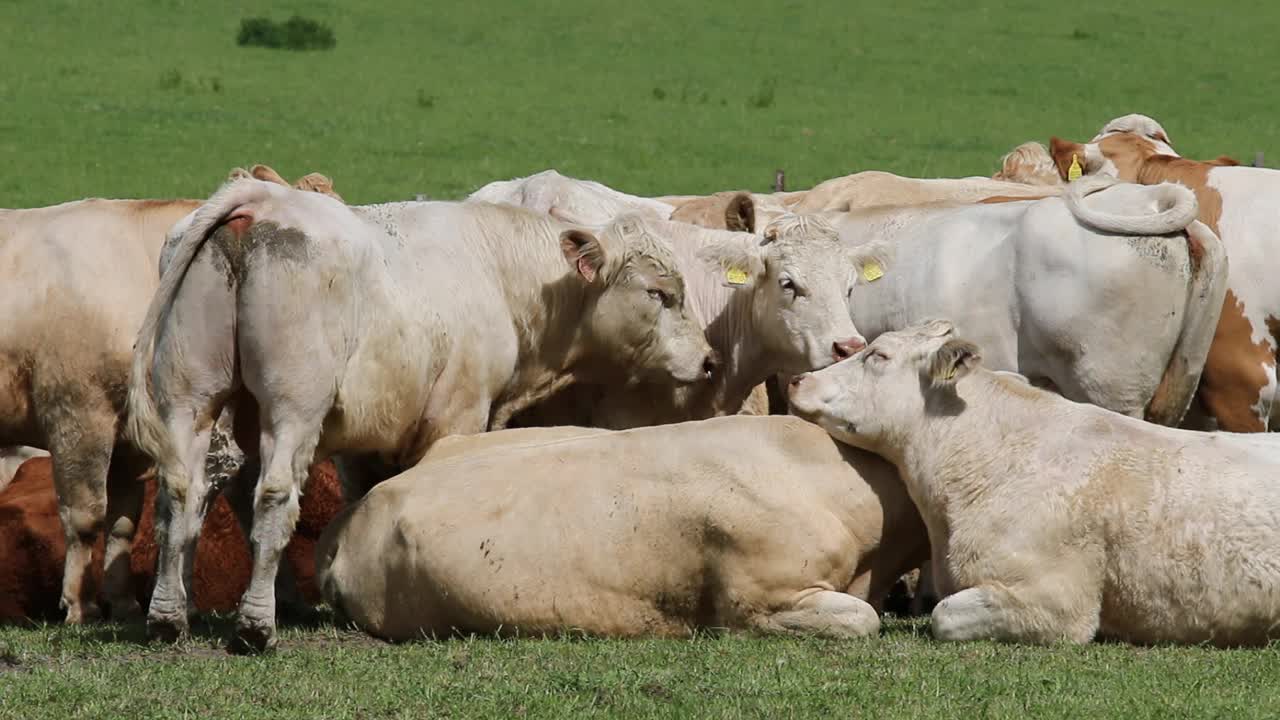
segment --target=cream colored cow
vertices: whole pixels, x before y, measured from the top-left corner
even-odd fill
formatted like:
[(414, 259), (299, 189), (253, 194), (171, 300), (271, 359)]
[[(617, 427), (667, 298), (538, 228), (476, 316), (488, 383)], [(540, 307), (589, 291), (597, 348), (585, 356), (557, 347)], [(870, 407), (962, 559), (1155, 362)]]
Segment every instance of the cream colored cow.
[(950, 321), (935, 321), (882, 335), (852, 360), (794, 379), (789, 391), (794, 412), (821, 425), (836, 439), (876, 453), (893, 462), (928, 527), (936, 580), (944, 598), (931, 617), (935, 636), (945, 640), (992, 639), (1035, 643), (1086, 642), (1098, 636), (1140, 643), (1264, 644), (1280, 634), (1280, 489), (1280, 438), (1199, 432), (1157, 426), (1031, 387), (1024, 379), (979, 368), (979, 347), (957, 337)]
[(820, 429), (793, 417), (733, 417), (617, 432), (568, 428), (522, 429), (442, 442), (421, 464), (378, 486), (330, 525), (317, 546), (317, 580), (327, 601), (368, 632), (393, 641), (450, 634), (454, 631), (522, 635), (576, 631), (609, 636), (683, 636), (698, 628), (726, 628), (847, 638), (875, 635), (880, 625), (875, 606), (902, 572), (918, 563), (925, 544), (920, 521), (890, 466), (873, 457), (840, 445)]

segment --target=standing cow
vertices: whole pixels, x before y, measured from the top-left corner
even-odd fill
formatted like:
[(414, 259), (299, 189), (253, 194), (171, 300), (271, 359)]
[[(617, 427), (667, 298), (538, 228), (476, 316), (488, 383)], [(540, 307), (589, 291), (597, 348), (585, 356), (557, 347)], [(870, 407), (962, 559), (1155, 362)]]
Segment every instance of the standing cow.
[(1280, 403), (1276, 403), (1278, 354), (1280, 350), (1280, 290), (1273, 276), (1277, 268), (1275, 235), (1280, 224), (1280, 170), (1236, 166), (1235, 161), (1223, 156), (1207, 163), (1180, 157), (1173, 149), (1168, 135), (1157, 121), (1142, 115), (1130, 115), (1110, 121), (1091, 142), (1083, 144), (1052, 138), (1051, 151), (1062, 178), (1070, 175), (1073, 164), (1085, 175), (1098, 174), (1146, 184), (1177, 182), (1193, 190), (1199, 202), (1199, 219), (1220, 236), (1231, 262), (1224, 301), (1204, 369), (1196, 417), (1189, 418), (1196, 427), (1243, 432), (1265, 431), (1280, 424)]
[(252, 180), (238, 180), (219, 190), (184, 229), (139, 335), (130, 390), (130, 435), (158, 461), (164, 508), (158, 526), (165, 537), (148, 623), (152, 633), (171, 638), (186, 632), (188, 607), (183, 577), (210, 490), (202, 471), (211, 426), (227, 402), (257, 408), (261, 472), (256, 489), (253, 526), (254, 574), (240, 607), (236, 647), (260, 652), (276, 642), (273, 579), (297, 512), (298, 497), (311, 462), (340, 452), (352, 496), (374, 479), (352, 480), (359, 456), (372, 456), (393, 469), (412, 466), (439, 437), (503, 427), (512, 414), (575, 382), (705, 382), (716, 368), (709, 348), (687, 310), (685, 286), (665, 237), (641, 214), (624, 215), (596, 234), (520, 208), (484, 203), (399, 203), (350, 208), (330, 199)]
[(1041, 200), (973, 205), (874, 209), (845, 214), (833, 221), (849, 243), (889, 242), (896, 257), (893, 272), (854, 287), (848, 305), (855, 322), (868, 339), (944, 313), (986, 349), (991, 367), (1018, 372), (1073, 399), (1167, 425), (1180, 423), (1193, 397), (1225, 293), (1227, 261), (1218, 236), (1196, 220), (1197, 204), (1190, 191), (1175, 185), (1148, 187), (1096, 178), (1074, 183), (1065, 195)]

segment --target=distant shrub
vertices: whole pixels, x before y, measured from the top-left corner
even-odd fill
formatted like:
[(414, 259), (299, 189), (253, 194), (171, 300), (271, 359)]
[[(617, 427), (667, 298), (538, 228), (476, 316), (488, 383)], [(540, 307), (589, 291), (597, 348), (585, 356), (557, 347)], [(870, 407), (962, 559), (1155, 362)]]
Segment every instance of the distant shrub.
[(765, 81), (761, 86), (758, 91), (748, 98), (747, 105), (754, 108), (763, 109), (772, 106), (775, 100), (775, 90), (772, 81)]
[(430, 109), (434, 107), (436, 102), (436, 97), (427, 93), (425, 90), (420, 89), (417, 91), (416, 102), (419, 108)]
[(279, 23), (268, 18), (259, 17), (242, 19), (237, 41), (238, 45), (295, 50), (321, 50), (333, 48), (336, 44), (336, 39), (331, 28), (320, 22), (296, 15), (283, 23)]

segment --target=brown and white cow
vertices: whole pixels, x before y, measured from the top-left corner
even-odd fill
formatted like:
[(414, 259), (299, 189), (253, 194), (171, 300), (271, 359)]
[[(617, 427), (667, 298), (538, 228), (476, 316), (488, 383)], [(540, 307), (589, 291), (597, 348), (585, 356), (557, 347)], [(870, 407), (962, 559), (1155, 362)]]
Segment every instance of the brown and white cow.
[(1052, 138), (1051, 151), (1060, 175), (1066, 178), (1074, 161), (1084, 174), (1104, 174), (1143, 184), (1177, 182), (1193, 190), (1200, 205), (1199, 219), (1219, 235), (1230, 260), (1226, 298), (1205, 365), (1197, 398), (1205, 417), (1188, 419), (1192, 425), (1241, 432), (1263, 431), (1280, 423), (1280, 405), (1274, 401), (1277, 389), (1277, 348), (1280, 343), (1280, 286), (1273, 281), (1277, 264), (1275, 236), (1280, 228), (1280, 171), (1239, 166), (1227, 156), (1206, 162), (1183, 158), (1175, 152), (1163, 127), (1148, 116), (1132, 115), (1113, 120), (1089, 143), (1078, 143)]
[[(131, 436), (158, 462), (163, 502), (171, 508), (148, 625), (161, 638), (185, 633), (188, 607), (180, 568), (190, 556), (210, 489), (202, 470), (211, 425), (235, 394), (238, 410), (252, 398), (260, 421), (261, 474), (258, 479), (253, 522), (254, 576), (240, 606), (236, 643), (240, 649), (260, 651), (275, 643), (273, 582), (311, 461), (337, 454), (344, 463), (344, 483), (353, 478), (355, 455), (375, 456), (393, 468), (410, 467), (441, 437), (503, 427), (512, 414), (577, 381), (703, 383), (715, 368), (709, 347), (687, 310), (685, 287), (660, 224), (641, 212), (620, 216), (595, 233), (522, 208), (483, 202), (425, 202), (349, 207), (325, 197), (242, 178), (226, 185), (185, 226), (139, 335), (129, 394)], [(353, 495), (368, 483), (352, 482)]]
[[(108, 531), (104, 595), (118, 617), (138, 610), (128, 583), (128, 551), (141, 496), (137, 478), (148, 464), (119, 435), (133, 342), (158, 281), (157, 269), (167, 229), (200, 205), (196, 200), (125, 200), (87, 199), (44, 208), (0, 210), (0, 306), (9, 320), (0, 331), (0, 445), (27, 445), (51, 451), (67, 551), (61, 596), (68, 622), (75, 623), (99, 615), (95, 583), (84, 579), (96, 538)], [(262, 165), (252, 172), (276, 174)]]
[(872, 636), (880, 629), (876, 608), (899, 575), (919, 562), (927, 548), (920, 519), (893, 471), (877, 458), (841, 445), (820, 429), (794, 417), (733, 417), (615, 432), (562, 427), (510, 430), (442, 442), (423, 462), (379, 486), (332, 522), (317, 546), (317, 577), (326, 601), (366, 631), (391, 641), (449, 635), (456, 631), (524, 635), (573, 631), (619, 637), (686, 636), (702, 627), (846, 638)]
[[(51, 461), (45, 456), (23, 463), (8, 489), (0, 492), (0, 586), (0, 623), (54, 619), (60, 616), (61, 576), (65, 558), (65, 539), (61, 529)], [(193, 572), (193, 598), (196, 608), (204, 612), (232, 612), (250, 578), (251, 560), (246, 536), (227, 497), (219, 496), (212, 506), (198, 543)], [(320, 601), (314, 578), (314, 547), (316, 539), (343, 505), (340, 486), (331, 464), (314, 465), (306, 496), (302, 499), (298, 529), (285, 552), (288, 583), (297, 583), (289, 590), (307, 604)], [(147, 604), (154, 584), (157, 549), (154, 534), (154, 500), (157, 487), (153, 476), (145, 475), (142, 510), (130, 555), (129, 572), (138, 603)], [(96, 578), (102, 571), (103, 543), (100, 538), (93, 549), (93, 563), (88, 572)]]

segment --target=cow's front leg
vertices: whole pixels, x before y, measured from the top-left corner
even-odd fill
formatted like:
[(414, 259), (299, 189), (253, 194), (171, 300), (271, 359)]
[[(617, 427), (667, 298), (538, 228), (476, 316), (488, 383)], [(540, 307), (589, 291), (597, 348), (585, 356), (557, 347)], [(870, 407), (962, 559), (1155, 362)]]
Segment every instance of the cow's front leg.
[(1089, 603), (1074, 602), (1068, 595), (1079, 593), (1081, 588), (1064, 585), (1056, 589), (1045, 585), (1029, 588), (988, 584), (972, 587), (944, 598), (933, 610), (931, 624), (934, 637), (943, 641), (991, 640), (1045, 644), (1060, 642), (1086, 643), (1097, 633), (1099, 620), (1097, 607), (1088, 607)]

